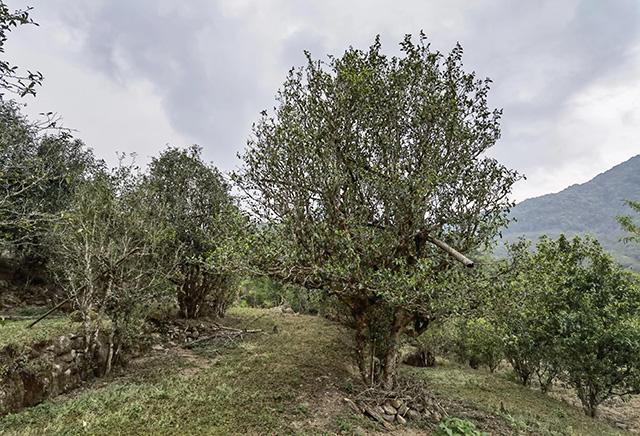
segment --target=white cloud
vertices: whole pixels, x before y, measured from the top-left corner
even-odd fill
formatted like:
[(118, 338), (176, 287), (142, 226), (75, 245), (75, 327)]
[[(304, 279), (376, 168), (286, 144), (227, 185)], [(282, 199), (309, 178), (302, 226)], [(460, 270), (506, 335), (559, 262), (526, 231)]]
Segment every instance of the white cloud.
[[(20, 66), (39, 69), (46, 75), (45, 85), (34, 104), (41, 110), (57, 110), (102, 157), (111, 154), (115, 143), (138, 148), (140, 155), (154, 154), (166, 144), (185, 145), (195, 141), (204, 147), (205, 157), (226, 170), (238, 164), (234, 154), (242, 149), (261, 110), (273, 107), (274, 97), (290, 67), (304, 65), (303, 49), (310, 50), (315, 59), (325, 59), (325, 54), (339, 55), (349, 46), (366, 49), (380, 33), (385, 53), (398, 54), (398, 43), (406, 33), (426, 32), (434, 50), (448, 52), (458, 40), (465, 49), (465, 66), (495, 80), (489, 98), (491, 106), (504, 107), (503, 138), (491, 153), (502, 162), (525, 173), (530, 180), (516, 185), (516, 199), (538, 195), (581, 182), (640, 151), (637, 108), (640, 55), (640, 4), (635, 0), (596, 2), (585, 0), (514, 2), (509, 0), (401, 1), (381, 0), (367, 1), (221, 0), (210, 2), (159, 0), (97, 0), (79, 3), (71, 0), (52, 0), (36, 3), (33, 15), (42, 27), (16, 30), (8, 40), (20, 48), (11, 59)], [(25, 6), (27, 0), (14, 0), (12, 7)]]

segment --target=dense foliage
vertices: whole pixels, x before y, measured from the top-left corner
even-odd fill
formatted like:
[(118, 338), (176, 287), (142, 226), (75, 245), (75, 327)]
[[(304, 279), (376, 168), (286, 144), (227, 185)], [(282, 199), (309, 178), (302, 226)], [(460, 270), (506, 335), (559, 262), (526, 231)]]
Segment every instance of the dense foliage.
[(511, 246), (511, 256), (494, 284), (494, 292), (490, 295), (485, 308), (485, 318), (464, 322), (483, 326), (483, 338), (470, 341), (464, 330), (457, 330), (471, 355), (488, 366), (492, 360), (486, 356), (501, 349), (522, 384), (529, 385), (535, 376), (541, 389), (546, 392), (555, 380), (561, 379), (574, 387), (587, 414), (595, 416), (598, 406), (607, 398), (640, 392), (640, 288), (640, 280), (636, 274), (621, 269), (594, 239), (574, 237), (571, 241), (562, 235), (555, 240), (542, 237), (532, 252), (523, 240)]
[(82, 142), (71, 137), (67, 132), (57, 130), (43, 131), (20, 114), (18, 105), (13, 101), (0, 102), (0, 186), (2, 191), (0, 197), (0, 249), (16, 268), (22, 269), (27, 277), (40, 274), (51, 254), (42, 240), (45, 235), (60, 219), (60, 213), (67, 207), (79, 185), (83, 183), (85, 176), (99, 168), (100, 163), (95, 160), (91, 151), (85, 148)]
[(242, 189), (248, 194), (255, 216), (262, 220), (263, 251), (258, 260), (264, 273), (333, 294), (349, 307), (355, 320), (359, 363), (363, 378), (392, 385), (401, 335), (420, 335), (432, 320), (448, 309), (443, 300), (462, 290), (456, 278), (465, 272), (443, 247), (465, 254), (491, 241), (505, 221), (504, 216), (511, 204), (506, 196), (519, 175), (483, 154), (499, 137), (500, 111), (487, 109), (488, 80), (481, 80), (462, 70), (462, 49), (458, 46), (447, 56), (432, 52), (422, 35), (416, 45), (408, 35), (401, 44), (402, 58), (382, 55), (379, 38), (367, 52), (350, 48), (341, 58), (331, 57), (327, 63), (312, 60), (309, 54), (307, 68), (291, 71), (278, 97), (279, 105), (272, 117), (265, 112), (256, 126), (237, 179)]
[(232, 248), (241, 238), (244, 221), (233, 203), (228, 186), (217, 169), (203, 162), (201, 156), (201, 148), (193, 146), (188, 149), (169, 148), (151, 162), (144, 186), (158, 204), (164, 221), (173, 231), (163, 250), (176, 254), (176, 264), (166, 266), (169, 270), (173, 269), (171, 279), (177, 287), (177, 295), (181, 315), (186, 318), (194, 318), (206, 313), (221, 317), (237, 294), (238, 280), (237, 265), (229, 260), (233, 257)]

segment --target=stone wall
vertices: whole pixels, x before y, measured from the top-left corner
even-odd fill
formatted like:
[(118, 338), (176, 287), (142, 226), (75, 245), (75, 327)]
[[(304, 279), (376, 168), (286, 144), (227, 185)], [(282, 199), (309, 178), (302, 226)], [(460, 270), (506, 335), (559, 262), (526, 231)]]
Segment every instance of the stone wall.
[(83, 354), (85, 346), (84, 337), (76, 334), (69, 334), (52, 340), (39, 343), (31, 347), (18, 347), (9, 345), (0, 350), (0, 416), (10, 412), (14, 412), (22, 408), (36, 405), (44, 400), (66, 392), (76, 387), (93, 374), (93, 368), (103, 368), (106, 361), (106, 341), (100, 341), (99, 352), (91, 359), (85, 359)]

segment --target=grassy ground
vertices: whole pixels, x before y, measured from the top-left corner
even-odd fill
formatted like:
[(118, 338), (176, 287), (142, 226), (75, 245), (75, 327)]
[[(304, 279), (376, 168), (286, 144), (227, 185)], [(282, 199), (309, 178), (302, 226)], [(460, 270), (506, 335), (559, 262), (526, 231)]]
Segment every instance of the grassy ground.
[[(614, 427), (606, 421), (608, 411), (603, 411), (601, 419), (597, 420), (587, 417), (576, 404), (571, 404), (543, 394), (537, 390), (521, 386), (504, 375), (491, 374), (485, 370), (476, 370), (451, 362), (439, 360), (435, 368), (427, 370), (420, 370), (404, 367), (403, 372), (409, 377), (425, 379), (432, 390), (447, 401), (449, 413), (455, 416), (467, 418), (472, 421), (476, 421), (478, 428), (488, 427), (485, 422), (500, 418), (510, 425), (513, 434), (566, 435), (597, 436), (630, 434)], [(627, 416), (629, 420), (637, 419), (637, 412), (635, 416)]]
[[(319, 317), (280, 315), (258, 309), (232, 309), (225, 320), (225, 325), (238, 328), (259, 329), (265, 331), (226, 343), (211, 343), (189, 350), (178, 347), (168, 348), (136, 360), (111, 378), (95, 380), (82, 389), (15, 414), (0, 418), (0, 435), (240, 435), (288, 435), (383, 434), (373, 421), (353, 415), (341, 400), (359, 389), (358, 377), (353, 367), (351, 333), (338, 325)], [(542, 396), (534, 390), (522, 388), (500, 376), (464, 369), (448, 362), (431, 369), (402, 368), (403, 378), (423, 379), (440, 397), (451, 415), (473, 420), (478, 428), (498, 434), (582, 435), (623, 435), (604, 423), (585, 417), (574, 406)], [(407, 436), (431, 433), (427, 427), (418, 423), (399, 429), (389, 434)], [(500, 412), (500, 402), (504, 403), (507, 412)]]
[(34, 320), (11, 321), (7, 320), (0, 327), (0, 350), (8, 345), (23, 346), (27, 346), (55, 338), (59, 336), (73, 331), (78, 328), (79, 324), (71, 322), (67, 316), (63, 318), (49, 319), (45, 319), (41, 321), (32, 328), (27, 328)]
[[(225, 344), (215, 343), (190, 351), (178, 348), (157, 353), (155, 358), (145, 359), (131, 365), (126, 378), (117, 378), (103, 386), (104, 381), (98, 381), (98, 386), (79, 393), (72, 398), (58, 398), (17, 414), (9, 415), (0, 421), (0, 435), (195, 435), (240, 434), (333, 434), (353, 421), (337, 395), (352, 378), (348, 365), (350, 344), (343, 342), (351, 336), (337, 325), (318, 317), (280, 316), (264, 311), (234, 309), (227, 316), (224, 324), (241, 328), (262, 329), (266, 332)], [(278, 333), (273, 332), (276, 324)]]

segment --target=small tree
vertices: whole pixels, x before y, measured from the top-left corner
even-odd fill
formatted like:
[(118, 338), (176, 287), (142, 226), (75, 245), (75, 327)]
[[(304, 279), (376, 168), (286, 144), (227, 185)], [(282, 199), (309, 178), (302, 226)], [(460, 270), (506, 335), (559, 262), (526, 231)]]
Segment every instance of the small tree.
[(594, 239), (574, 237), (570, 242), (561, 234), (555, 241), (542, 237), (537, 246), (537, 252), (528, 254), (529, 258), (527, 277), (537, 279), (527, 281), (529, 306), (535, 310), (521, 312), (522, 323), (528, 324), (528, 329), (522, 337), (516, 330), (513, 335), (518, 341), (522, 338), (536, 351), (526, 355), (534, 357), (542, 368), (552, 368), (574, 387), (588, 416), (595, 416), (599, 405), (605, 400), (613, 396), (623, 396), (640, 392), (640, 319), (637, 314), (640, 307), (640, 283), (634, 274), (621, 269)]
[(161, 251), (165, 240), (171, 236), (171, 230), (165, 224), (158, 204), (153, 201), (141, 187), (139, 177), (130, 166), (122, 166), (109, 173), (102, 170), (78, 189), (64, 218), (50, 234), (51, 244), (56, 250), (51, 266), (60, 284), (67, 292), (73, 304), (83, 315), (86, 338), (87, 356), (92, 356), (97, 343), (98, 335), (104, 330), (106, 317), (112, 322), (110, 337), (111, 346), (107, 367), (108, 371), (112, 357), (117, 355), (121, 345), (134, 345), (144, 317), (139, 310), (167, 290), (166, 279), (169, 272), (157, 266), (171, 264), (161, 255), (171, 255)]
[(177, 295), (181, 315), (188, 319), (200, 316), (203, 312), (222, 317), (227, 307), (236, 297), (239, 277), (233, 266), (234, 239), (239, 236), (239, 231), (244, 223), (232, 201), (228, 187), (218, 170), (202, 161), (200, 147), (193, 146), (188, 149), (169, 148), (151, 162), (145, 184), (146, 188), (161, 206), (166, 224), (173, 229), (173, 237), (167, 241), (165, 249), (176, 254), (179, 259), (172, 278), (178, 289)]
[(504, 357), (504, 347), (501, 326), (494, 322), (493, 320), (481, 317), (468, 319), (464, 317), (461, 317), (456, 320), (455, 327), (455, 351), (458, 357), (461, 361), (469, 363), (472, 368), (476, 369), (481, 365), (485, 365), (491, 372), (495, 371)]
[(605, 253), (596, 240), (575, 238), (570, 242), (561, 236), (555, 241), (543, 241), (538, 244), (538, 249), (547, 265), (558, 272), (553, 295), (548, 295), (549, 330), (554, 334), (558, 358), (570, 382), (575, 388), (587, 414), (595, 417), (598, 406), (609, 397), (640, 393), (640, 334), (638, 312), (640, 308), (640, 292), (638, 280), (615, 263), (609, 254)]
[(554, 272), (549, 270), (544, 263), (536, 261), (535, 255), (530, 249), (530, 242), (522, 238), (509, 247), (510, 257), (503, 261), (499, 268), (498, 279), (494, 285), (496, 290), (490, 296), (485, 309), (500, 327), (503, 333), (503, 341), (505, 354), (520, 382), (525, 386), (529, 386), (536, 375), (541, 389), (545, 393), (550, 389), (559, 371), (554, 352), (554, 337), (545, 329), (548, 309), (544, 306), (544, 295), (553, 293), (551, 285)]
[(456, 46), (448, 57), (430, 51), (423, 34), (416, 45), (408, 35), (401, 44), (402, 58), (383, 56), (379, 37), (367, 52), (351, 48), (340, 58), (332, 57), (326, 63), (312, 60), (309, 54), (306, 69), (292, 70), (278, 95), (279, 105), (271, 117), (264, 111), (243, 158), (244, 166), (236, 176), (240, 186), (251, 200), (252, 210), (261, 222), (259, 239), (264, 250), (254, 259), (265, 273), (312, 288), (321, 289), (336, 296), (350, 309), (356, 328), (357, 359), (364, 380), (392, 387), (401, 335), (419, 336), (436, 317), (453, 309), (445, 300), (466, 292), (459, 279), (466, 274), (458, 260), (469, 266), (473, 263), (462, 255), (493, 240), (511, 204), (506, 197), (519, 175), (482, 154), (498, 140), (500, 111), (488, 109), (486, 101), (490, 80), (479, 80), (462, 70), (462, 47)]
[(82, 142), (72, 137), (65, 131), (45, 132), (38, 126), (31, 123), (20, 113), (18, 105), (13, 102), (0, 102), (0, 186), (2, 191), (0, 197), (0, 249), (3, 257), (7, 256), (19, 261), (21, 267), (25, 269), (28, 276), (40, 269), (46, 262), (49, 256), (49, 249), (44, 243), (46, 234), (55, 223), (59, 221), (61, 212), (67, 208), (73, 197), (75, 189), (99, 166), (90, 149), (85, 148)]

